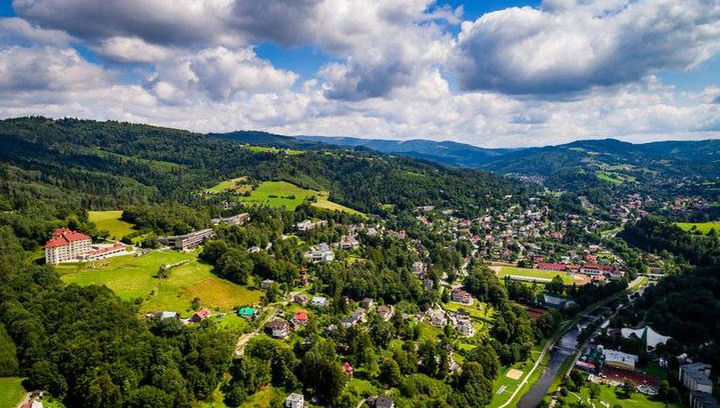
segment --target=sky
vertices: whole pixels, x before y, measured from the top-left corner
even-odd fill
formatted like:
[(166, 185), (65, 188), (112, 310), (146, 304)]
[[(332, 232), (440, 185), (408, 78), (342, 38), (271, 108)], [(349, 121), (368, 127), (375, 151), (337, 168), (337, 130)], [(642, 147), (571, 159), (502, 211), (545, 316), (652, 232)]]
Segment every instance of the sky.
[(365, 138), (450, 140), (485, 147), (538, 146), (609, 137), (635, 142), (720, 138), (720, 0), (445, 0), (0, 0), (0, 118), (34, 115), (137, 122), (207, 132), (260, 130), (289, 135), (355, 136)]

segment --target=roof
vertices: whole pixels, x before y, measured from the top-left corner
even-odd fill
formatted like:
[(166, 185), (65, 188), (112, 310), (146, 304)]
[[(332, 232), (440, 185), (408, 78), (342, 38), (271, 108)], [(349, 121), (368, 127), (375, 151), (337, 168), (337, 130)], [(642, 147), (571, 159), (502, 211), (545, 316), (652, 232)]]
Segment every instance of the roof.
[(656, 348), (658, 344), (662, 343), (666, 343), (670, 337), (661, 335), (648, 326), (638, 329), (622, 328), (621, 331), (622, 337), (627, 338), (633, 335), (642, 340), (645, 341), (648, 347)]
[(280, 319), (276, 319), (267, 323), (266, 326), (267, 327), (271, 329), (282, 329), (287, 328), (288, 324), (285, 320)]
[(255, 311), (253, 307), (243, 307), (239, 309), (238, 308), (237, 314), (240, 315), (251, 315), (255, 313)]
[(304, 396), (301, 394), (296, 393), (292, 393), (287, 396), (286, 401), (304, 401)]
[(540, 269), (556, 269), (565, 270), (567, 267), (567, 265), (554, 263), (539, 262), (536, 266)]
[(122, 243), (117, 243), (111, 246), (105, 247), (104, 247), (86, 252), (84, 255), (96, 255), (105, 253), (119, 249), (124, 249), (125, 247)]
[(73, 242), (85, 240), (90, 240), (90, 237), (82, 233), (71, 230), (67, 228), (59, 228), (54, 230), (52, 234), (52, 238), (45, 244), (45, 248), (53, 248), (68, 245)]
[(294, 315), (294, 319), (298, 321), (304, 321), (308, 320), (308, 313), (305, 311), (296, 311)]

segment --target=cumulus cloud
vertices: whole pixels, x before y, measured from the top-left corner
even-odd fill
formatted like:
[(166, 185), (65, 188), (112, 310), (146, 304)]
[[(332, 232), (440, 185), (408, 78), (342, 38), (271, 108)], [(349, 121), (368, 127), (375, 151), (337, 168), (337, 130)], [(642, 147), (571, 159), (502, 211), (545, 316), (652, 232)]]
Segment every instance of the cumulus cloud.
[(11, 47), (0, 49), (0, 91), (30, 91), (34, 90), (53, 91), (63, 91), (77, 89), (97, 88), (106, 82), (109, 76), (99, 66), (86, 62), (73, 48), (62, 48), (46, 46), (29, 48), (17, 47)]
[(101, 41), (93, 49), (100, 54), (114, 61), (129, 63), (150, 63), (165, 60), (177, 54), (177, 50), (170, 48), (148, 43), (137, 37), (113, 37)]
[(208, 96), (214, 101), (224, 101), (232, 97), (239, 92), (266, 92), (279, 91), (289, 88), (298, 77), (294, 72), (276, 69), (268, 61), (258, 58), (252, 48), (248, 48), (237, 50), (231, 50), (224, 47), (217, 47), (202, 50), (197, 53), (174, 59), (158, 65), (157, 74), (150, 80), (150, 87), (160, 99), (167, 101), (183, 99), (194, 91), (199, 91)]
[(692, 68), (705, 61), (720, 50), (720, 3), (714, 0), (691, 0), (680, 2), (669, 0), (600, 0), (553, 0), (544, 2), (540, 9), (527, 7), (506, 9), (484, 15), (473, 22), (463, 23), (454, 56), (452, 67), (461, 87), (466, 90), (494, 90), (512, 94), (548, 94), (583, 91), (595, 86), (608, 86), (636, 81), (660, 69), (684, 70)]
[(51, 29), (44, 29), (30, 23), (23, 19), (16, 17), (0, 18), (0, 44), (13, 44), (18, 45), (22, 44), (33, 45), (43, 44), (48, 45), (58, 45), (65, 44), (71, 41), (72, 37), (63, 31)]

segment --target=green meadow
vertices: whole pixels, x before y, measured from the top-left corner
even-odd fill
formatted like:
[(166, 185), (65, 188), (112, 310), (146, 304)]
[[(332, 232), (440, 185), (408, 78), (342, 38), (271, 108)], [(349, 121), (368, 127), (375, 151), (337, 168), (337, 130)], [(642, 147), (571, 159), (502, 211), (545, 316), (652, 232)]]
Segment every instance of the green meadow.
[(706, 235), (711, 229), (715, 229), (720, 234), (720, 222), (706, 222), (704, 223), (677, 223), (675, 224), (684, 230), (689, 231), (694, 229)]
[(132, 224), (121, 220), (122, 210), (114, 210), (110, 211), (89, 211), (88, 216), (90, 221), (94, 222), (99, 230), (107, 230), (110, 234), (110, 238), (118, 240), (122, 239), (125, 236), (135, 231)]
[[(167, 250), (151, 252), (140, 257), (129, 255), (89, 263), (60, 264), (56, 269), (65, 283), (74, 283), (82, 286), (93, 285), (105, 285), (125, 300), (132, 301), (141, 298), (140, 312), (167, 310), (179, 311), (183, 316), (191, 315), (191, 301), (198, 296), (203, 307), (216, 308), (221, 311), (228, 311), (236, 305), (253, 304), (260, 302), (261, 292), (241, 286), (215, 276), (211, 271), (211, 266), (197, 260), (197, 253), (184, 253)], [(182, 261), (187, 262), (171, 269), (169, 278), (161, 279), (153, 277), (162, 265), (174, 264)]]
[(322, 191), (318, 191), (302, 188), (289, 182), (281, 181), (265, 181), (253, 190), (249, 196), (239, 197), (240, 201), (250, 204), (259, 204), (277, 208), (284, 207), (289, 210), (293, 210), (300, 205), (314, 197), (316, 201), (311, 205), (321, 208), (337, 211), (341, 211), (361, 216), (360, 212), (336, 203), (329, 201), (329, 193)]
[(0, 377), (0, 408), (15, 408), (22, 399), (26, 392), (21, 384), (22, 379), (18, 377)]
[(680, 406), (676, 404), (666, 404), (665, 402), (655, 401), (640, 393), (633, 393), (631, 397), (627, 399), (621, 399), (617, 397), (613, 388), (601, 384), (599, 398), (590, 399), (589, 390), (587, 386), (582, 387), (578, 393), (570, 392), (567, 397), (562, 398), (564, 402), (561, 406), (572, 406), (582, 401), (585, 406), (594, 406), (598, 407), (618, 405), (624, 408), (665, 408), (663, 407), (676, 408)]

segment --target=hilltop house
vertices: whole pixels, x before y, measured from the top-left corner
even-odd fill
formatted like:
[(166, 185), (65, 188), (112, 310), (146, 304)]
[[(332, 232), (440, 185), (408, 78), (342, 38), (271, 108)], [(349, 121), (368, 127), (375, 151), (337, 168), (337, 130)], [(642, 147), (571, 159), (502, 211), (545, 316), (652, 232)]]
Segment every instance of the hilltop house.
[(61, 262), (74, 260), (91, 250), (90, 246), (92, 242), (90, 237), (82, 233), (71, 230), (67, 228), (59, 228), (53, 231), (51, 239), (47, 241), (44, 248), (45, 252), (45, 259), (47, 264), (57, 264)]
[(377, 307), (376, 311), (380, 318), (384, 320), (384, 321), (388, 321), (392, 318), (394, 311), (392, 306), (382, 305)]
[(210, 316), (210, 312), (206, 309), (201, 309), (201, 310), (195, 313), (191, 316), (189, 320), (190, 322), (197, 323), (209, 317)]

